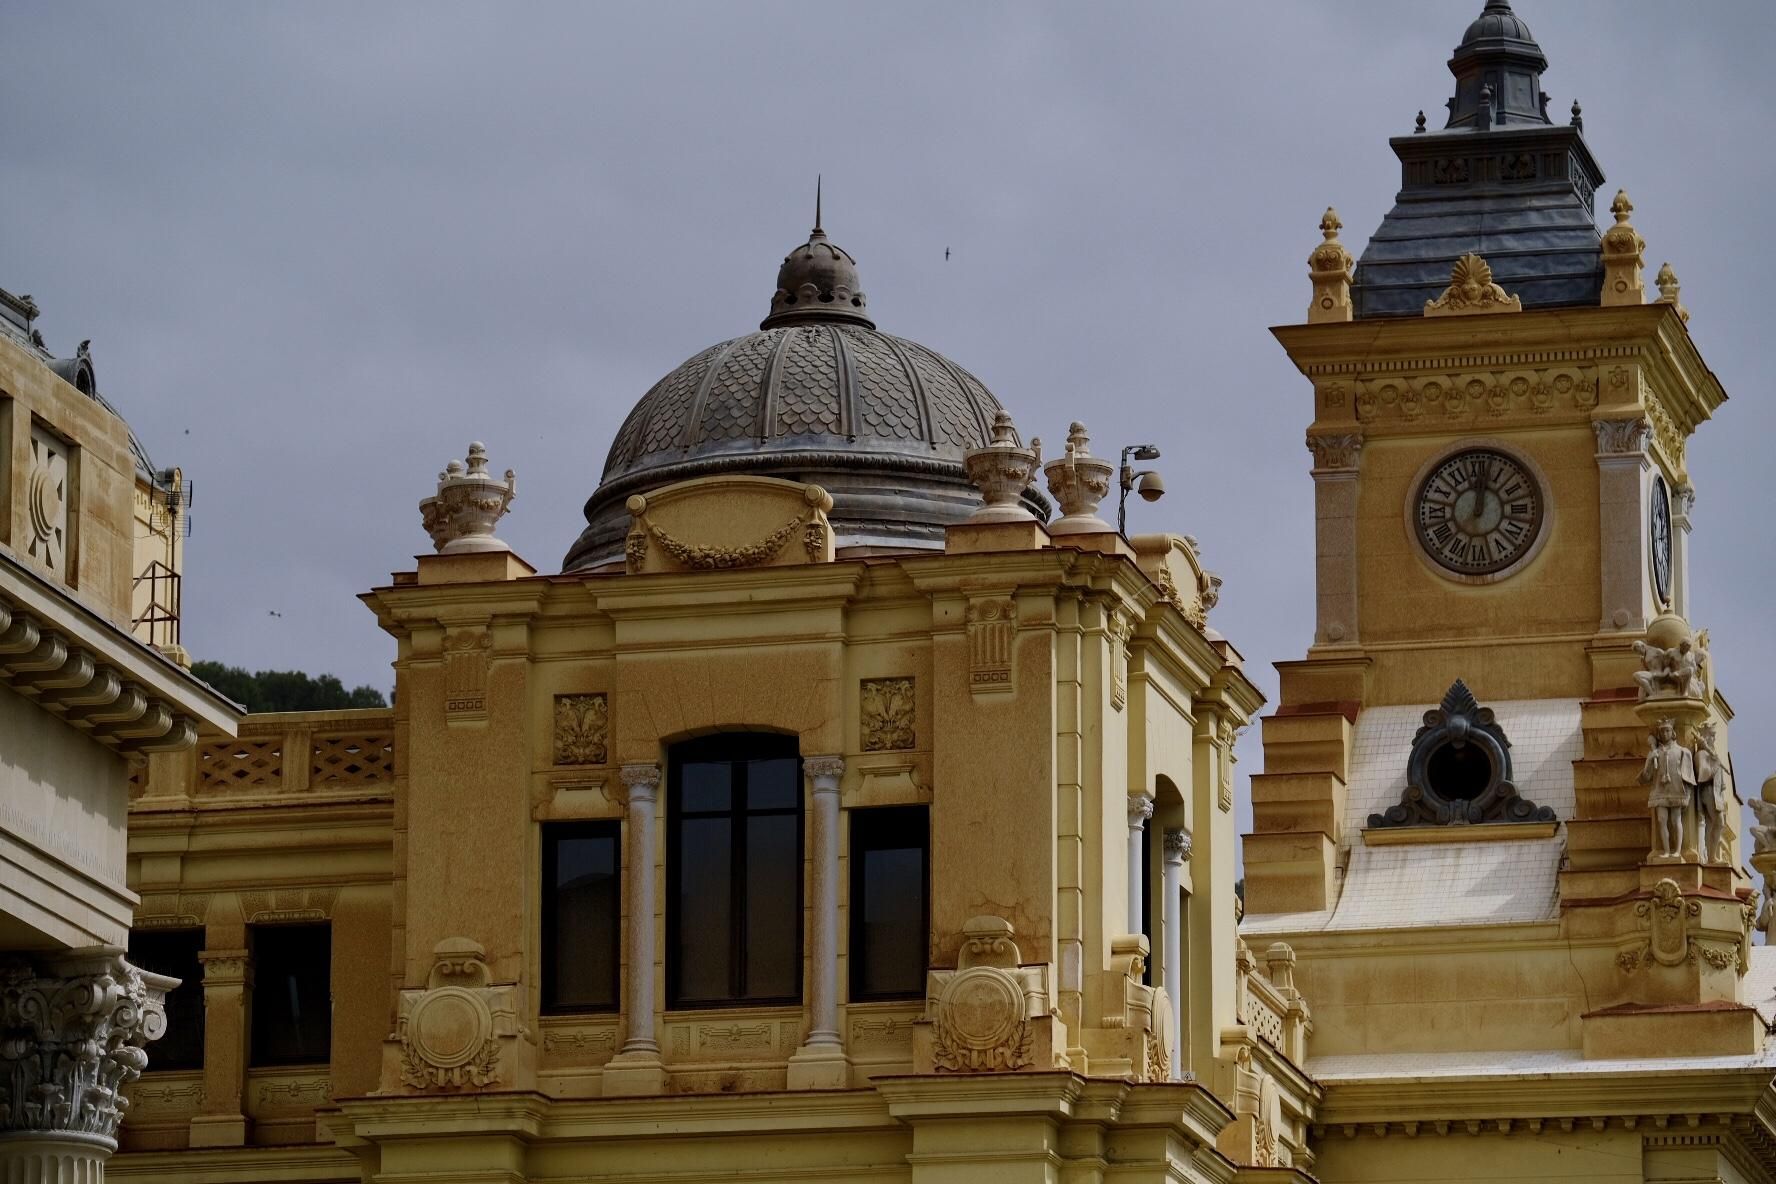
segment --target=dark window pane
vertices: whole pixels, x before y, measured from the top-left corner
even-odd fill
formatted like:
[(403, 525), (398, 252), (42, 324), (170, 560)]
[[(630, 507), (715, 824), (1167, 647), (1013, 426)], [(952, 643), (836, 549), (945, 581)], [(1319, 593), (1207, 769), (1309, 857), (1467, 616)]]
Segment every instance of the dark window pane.
[(677, 945), (673, 952), (678, 976), (678, 997), (686, 1002), (704, 1002), (725, 999), (731, 992), (732, 845), (730, 820), (723, 818), (682, 819), (678, 846)]
[(620, 833), (616, 822), (557, 824), (544, 827), (545, 874), (549, 877), (544, 904), (545, 1007), (564, 1009), (613, 1009), (617, 1007), (620, 909)]
[(185, 1070), (202, 1068), (204, 1044), (204, 1004), (200, 955), (205, 935), (201, 929), (131, 931), (127, 959), (138, 968), (179, 978), (182, 983), (166, 996), (167, 1033), (147, 1047), (150, 1070)]
[(903, 848), (866, 852), (864, 867), (864, 956), (867, 969), (866, 990), (871, 994), (920, 994), (924, 988), (925, 966), (924, 904), (920, 888), (924, 874), (924, 855), (920, 849)]
[(747, 808), (754, 811), (772, 809), (795, 809), (800, 799), (799, 761), (794, 757), (755, 760), (748, 762), (747, 774), (748, 792)]
[(323, 925), (252, 926), (251, 930), (253, 981), (250, 1065), (261, 1066), (326, 1063), (329, 1059), (331, 1029), (330, 928)]
[(746, 854), (746, 982), (744, 996), (755, 999), (797, 997), (800, 980), (799, 938), (801, 923), (799, 892), (801, 878), (796, 817), (791, 814), (748, 818), (748, 848)]
[(853, 998), (919, 997), (925, 988), (928, 918), (928, 813), (924, 806), (909, 806), (850, 811), (852, 876), (850, 957)]
[(731, 766), (726, 762), (698, 762), (684, 764), (682, 772), (680, 807), (682, 811), (692, 813), (712, 811), (728, 811), (731, 807)]

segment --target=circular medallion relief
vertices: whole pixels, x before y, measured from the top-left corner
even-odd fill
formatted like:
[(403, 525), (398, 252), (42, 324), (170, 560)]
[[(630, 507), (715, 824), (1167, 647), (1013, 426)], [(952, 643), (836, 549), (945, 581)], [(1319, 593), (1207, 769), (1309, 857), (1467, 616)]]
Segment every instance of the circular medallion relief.
[(1410, 509), (1416, 538), (1429, 557), (1440, 567), (1462, 576), (1482, 576), (1503, 571), (1529, 555), (1544, 527), (1544, 498), (1539, 482), (1526, 464), (1496, 448), (1470, 448), (1452, 454), (1432, 468), (1418, 486)]
[(974, 967), (960, 972), (950, 979), (941, 992), (942, 1016), (958, 1043), (968, 1048), (989, 1048), (1009, 1040), (1025, 1017), (1024, 999), (1016, 981), (1003, 972), (992, 968)]
[(473, 992), (457, 986), (445, 986), (428, 991), (414, 1004), (408, 1019), (410, 1039), (425, 1060), (431, 1065), (447, 1069), (465, 1064), (477, 1055), (494, 1031), (492, 1017), (485, 1002)]
[(1661, 605), (1669, 605), (1671, 597), (1672, 555), (1672, 532), (1669, 491), (1662, 474), (1654, 473), (1649, 511), (1649, 544), (1652, 573), (1656, 595)]

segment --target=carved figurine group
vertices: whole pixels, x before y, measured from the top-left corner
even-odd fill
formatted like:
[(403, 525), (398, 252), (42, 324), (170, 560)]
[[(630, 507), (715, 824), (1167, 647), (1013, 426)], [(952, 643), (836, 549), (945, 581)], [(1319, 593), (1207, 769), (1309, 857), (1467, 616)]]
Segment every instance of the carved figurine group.
[(1654, 858), (1664, 860), (1682, 859), (1686, 820), (1693, 810), (1702, 863), (1720, 863), (1728, 861), (1724, 823), (1728, 770), (1717, 754), (1714, 725), (1706, 724), (1697, 729), (1693, 748), (1681, 745), (1673, 718), (1660, 719), (1638, 780), (1651, 787), (1647, 804), (1654, 814)]
[(1644, 641), (1636, 641), (1632, 645), (1642, 659), (1644, 669), (1633, 674), (1642, 700), (1665, 698), (1682, 698), (1701, 699), (1705, 697), (1704, 676), (1708, 656), (1699, 638), (1695, 640), (1685, 637), (1669, 648)]

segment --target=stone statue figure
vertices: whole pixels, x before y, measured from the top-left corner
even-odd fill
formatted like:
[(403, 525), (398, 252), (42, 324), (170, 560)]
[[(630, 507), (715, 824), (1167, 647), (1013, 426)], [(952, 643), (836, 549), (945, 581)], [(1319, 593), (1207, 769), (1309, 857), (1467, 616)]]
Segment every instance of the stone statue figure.
[[(1757, 824), (1750, 828), (1750, 832), (1754, 842), (1754, 854), (1776, 851), (1776, 802), (1753, 798), (1747, 802), (1757, 820)], [(1776, 889), (1773, 889), (1773, 897), (1776, 897)]]
[(1641, 656), (1645, 669), (1633, 674), (1642, 700), (1671, 697), (1704, 698), (1702, 674), (1707, 655), (1687, 638), (1668, 650), (1643, 641), (1635, 641), (1632, 646)]
[(1724, 832), (1725, 805), (1730, 773), (1716, 751), (1716, 731), (1713, 724), (1705, 724), (1697, 729), (1693, 758), (1696, 780), (1697, 823), (1703, 863), (1723, 863), (1728, 861)]
[(1685, 810), (1691, 804), (1696, 782), (1695, 766), (1691, 751), (1678, 743), (1675, 722), (1667, 717), (1659, 722), (1656, 733), (1651, 737), (1651, 749), (1639, 777), (1640, 783), (1652, 785), (1647, 805), (1654, 811), (1655, 844), (1653, 854), (1658, 857), (1681, 859)]

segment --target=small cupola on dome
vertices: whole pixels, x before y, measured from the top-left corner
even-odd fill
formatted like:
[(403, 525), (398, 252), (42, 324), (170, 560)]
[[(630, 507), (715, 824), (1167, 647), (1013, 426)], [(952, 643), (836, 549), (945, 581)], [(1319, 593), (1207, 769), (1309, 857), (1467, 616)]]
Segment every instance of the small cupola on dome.
[(1446, 128), (1470, 128), (1482, 131), (1518, 123), (1551, 124), (1547, 111), (1548, 96), (1541, 90), (1541, 78), (1549, 63), (1525, 22), (1514, 13), (1508, 0), (1487, 0), (1481, 15), (1470, 24), (1447, 66), (1456, 78), (1456, 94), (1447, 102), (1450, 113)]
[(821, 194), (817, 181), (816, 219), (808, 241), (792, 250), (782, 261), (768, 316), (761, 322), (760, 329), (806, 322), (847, 322), (875, 328), (866, 312), (867, 302), (861, 288), (855, 260), (849, 253), (829, 240), (821, 225)]

